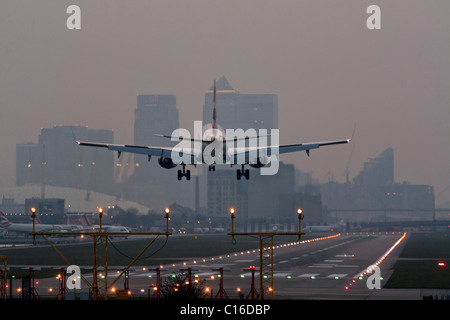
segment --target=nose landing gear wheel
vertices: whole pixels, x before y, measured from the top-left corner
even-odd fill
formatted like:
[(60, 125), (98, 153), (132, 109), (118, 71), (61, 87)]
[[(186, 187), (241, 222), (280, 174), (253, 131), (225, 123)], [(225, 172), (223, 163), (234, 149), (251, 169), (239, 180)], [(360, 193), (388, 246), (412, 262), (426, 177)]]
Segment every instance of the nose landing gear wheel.
[(183, 177), (186, 177), (186, 180), (190, 181), (190, 170), (185, 170), (185, 165), (183, 165), (183, 169), (182, 170), (178, 170), (178, 179), (179, 181), (182, 180)]
[(240, 170), (235, 171), (237, 172), (237, 180), (240, 180), (243, 175), (245, 176), (246, 180), (249, 180), (249, 171), (248, 169), (244, 170), (244, 165), (242, 165), (242, 169)]

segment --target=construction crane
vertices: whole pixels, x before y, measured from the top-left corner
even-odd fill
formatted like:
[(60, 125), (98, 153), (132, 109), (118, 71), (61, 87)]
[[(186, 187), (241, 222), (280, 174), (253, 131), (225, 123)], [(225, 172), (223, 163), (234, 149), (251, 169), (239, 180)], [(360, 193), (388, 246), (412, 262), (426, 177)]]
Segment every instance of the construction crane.
[(76, 185), (76, 189), (80, 189), (81, 182), (81, 178), (83, 165), (84, 154), (84, 150), (80, 150), (79, 153), (79, 160), (77, 164), (78, 170), (77, 180)]
[(91, 160), (91, 165), (89, 178), (86, 195), (86, 200), (89, 201), (92, 188), (94, 174), (94, 170), (96, 165), (97, 155), (97, 149), (95, 149), (92, 161)]
[[(353, 143), (352, 149), (348, 160), (346, 166), (345, 170), (344, 175), (346, 179), (346, 183), (349, 183), (349, 169), (350, 161), (351, 161), (354, 150), (354, 149), (356, 145), (357, 144)], [(353, 141), (354, 136), (356, 129), (356, 122), (353, 131), (351, 140)]]
[(349, 167), (356, 144), (354, 143), (352, 147), (352, 149), (348, 160), (346, 166), (344, 174), (346, 179), (346, 183), (349, 183)]
[(45, 179), (46, 169), (45, 171), (46, 166), (45, 149), (45, 142), (42, 146), (42, 154), (41, 173), (41, 198), (44, 199), (45, 197)]

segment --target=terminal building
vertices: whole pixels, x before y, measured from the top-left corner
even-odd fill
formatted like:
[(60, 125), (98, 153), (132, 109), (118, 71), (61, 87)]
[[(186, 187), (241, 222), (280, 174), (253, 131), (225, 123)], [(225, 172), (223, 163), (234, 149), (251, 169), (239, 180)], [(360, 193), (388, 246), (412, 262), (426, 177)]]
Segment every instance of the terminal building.
[(35, 208), (37, 213), (40, 215), (57, 215), (62, 216), (65, 212), (65, 199), (51, 198), (47, 198), (43, 199), (39, 198), (26, 198), (25, 201), (25, 213), (31, 213), (31, 208)]

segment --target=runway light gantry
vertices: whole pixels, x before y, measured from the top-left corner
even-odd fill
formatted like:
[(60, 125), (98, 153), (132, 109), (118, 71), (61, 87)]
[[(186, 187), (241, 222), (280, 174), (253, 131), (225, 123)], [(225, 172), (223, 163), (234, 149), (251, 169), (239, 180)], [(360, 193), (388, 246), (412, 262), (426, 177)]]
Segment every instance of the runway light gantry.
[(260, 268), (260, 288), (259, 299), (264, 300), (266, 296), (271, 299), (273, 299), (274, 290), (273, 281), (273, 247), (274, 249), (273, 240), (274, 236), (279, 235), (297, 235), (300, 242), (301, 235), (306, 234), (301, 231), (301, 221), (303, 218), (302, 210), (298, 208), (297, 212), (299, 220), (299, 228), (298, 232), (234, 232), (234, 221), (236, 213), (236, 208), (230, 208), (230, 214), (232, 223), (231, 226), (231, 232), (227, 235), (231, 235), (233, 243), (235, 242), (235, 236), (259, 236)]
[(170, 211), (169, 208), (164, 209), (166, 222), (166, 232), (130, 232), (126, 235), (153, 235), (155, 236), (129, 264), (127, 267), (125, 267), (115, 280), (108, 284), (108, 237), (112, 235), (123, 235), (123, 232), (104, 232), (102, 229), (102, 224), (103, 208), (100, 207), (97, 209), (99, 217), (99, 227), (98, 231), (90, 232), (36, 232), (35, 228), (36, 208), (31, 208), (33, 223), (33, 231), (29, 234), (33, 236), (33, 240), (37, 236), (42, 236), (48, 243), (68, 265), (72, 265), (68, 259), (54, 246), (46, 236), (49, 235), (69, 235), (92, 236), (93, 240), (93, 281), (92, 285), (82, 274), (81, 276), (82, 280), (92, 289), (93, 299), (96, 300), (107, 299), (108, 288), (112, 288), (113, 286), (142, 255), (156, 240), (159, 236), (163, 235), (167, 237), (172, 234), (169, 230), (169, 215)]

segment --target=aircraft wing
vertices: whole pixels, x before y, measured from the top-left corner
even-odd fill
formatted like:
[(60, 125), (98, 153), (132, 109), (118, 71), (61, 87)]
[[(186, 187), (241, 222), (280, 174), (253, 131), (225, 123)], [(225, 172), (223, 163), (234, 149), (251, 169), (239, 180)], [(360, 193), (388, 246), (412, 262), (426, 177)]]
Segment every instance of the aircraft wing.
[(287, 153), (305, 150), (308, 154), (309, 156), (309, 150), (313, 149), (317, 149), (322, 146), (350, 143), (351, 139), (345, 139), (343, 140), (338, 140), (319, 142), (309, 143), (299, 144), (283, 145), (279, 146), (279, 154)]
[[(77, 141), (77, 145), (84, 146), (104, 148), (114, 151), (117, 151), (119, 156), (123, 152), (138, 154), (161, 157), (168, 158), (172, 158), (172, 151), (179, 153), (181, 158), (181, 153), (185, 152), (181, 148), (179, 152), (172, 147), (157, 147), (147, 146), (129, 145), (125, 145), (102, 143)], [(191, 158), (191, 163), (195, 163), (194, 159), (196, 154), (194, 150), (188, 153)]]
[[(241, 163), (242, 159), (245, 159), (245, 162), (253, 161), (262, 156), (271, 156), (273, 151), (275, 154), (292, 153), (290, 152), (305, 151), (309, 155), (310, 150), (317, 149), (322, 146), (334, 145), (339, 144), (349, 143), (351, 139), (345, 139), (343, 140), (338, 140), (318, 142), (298, 144), (282, 145), (278, 146), (278, 149), (274, 146), (249, 147), (241, 148), (230, 148), (229, 151), (232, 151), (234, 155), (234, 163)], [(109, 150), (117, 151), (119, 156), (123, 152), (153, 156), (168, 158), (172, 159), (172, 153), (176, 152), (181, 158), (183, 153), (187, 153), (191, 160), (191, 162), (185, 164), (195, 164), (198, 157), (198, 153), (195, 149), (188, 151), (181, 149), (178, 150), (171, 147), (156, 147), (148, 146), (126, 145), (77, 141), (77, 145), (84, 146), (105, 148)]]
[(309, 152), (313, 149), (317, 149), (322, 146), (334, 145), (341, 144), (349, 143), (352, 139), (345, 139), (341, 140), (337, 140), (318, 142), (296, 144), (282, 145), (278, 146), (278, 152), (277, 150), (277, 146), (270, 146), (239, 148), (234, 148), (234, 158), (236, 164), (238, 160), (243, 158), (241, 157), (245, 157), (246, 161), (252, 161), (256, 159), (256, 157), (266, 156), (281, 154), (294, 152), (301, 151), (305, 151), (309, 157)]

